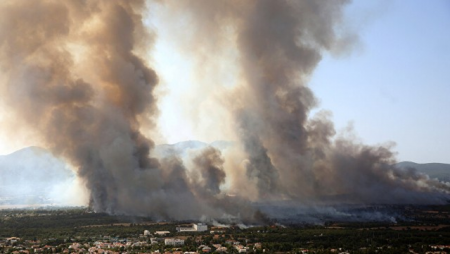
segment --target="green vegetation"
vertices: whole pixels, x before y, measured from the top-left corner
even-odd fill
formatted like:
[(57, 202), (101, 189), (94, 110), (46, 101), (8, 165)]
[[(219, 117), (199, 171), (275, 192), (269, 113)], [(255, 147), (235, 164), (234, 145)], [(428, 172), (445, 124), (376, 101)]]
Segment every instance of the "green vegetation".
[[(127, 251), (131, 253), (151, 252), (157, 250), (161, 252), (168, 251), (198, 251), (203, 245), (210, 246), (213, 253), (219, 246), (227, 248), (227, 253), (237, 253), (237, 246), (242, 246), (247, 249), (247, 253), (268, 253), (283, 252), (300, 253), (307, 250), (311, 253), (349, 252), (354, 253), (405, 253), (411, 251), (422, 253), (433, 250), (431, 246), (440, 245), (450, 245), (450, 206), (404, 207), (403, 216), (407, 215), (409, 219), (396, 223), (372, 222), (347, 223), (339, 222), (327, 222), (322, 226), (304, 225), (291, 225), (285, 226), (271, 225), (242, 229), (235, 225), (231, 225), (227, 228), (211, 228), (212, 232), (190, 232), (176, 233), (175, 227), (182, 222), (153, 222), (149, 218), (120, 216), (115, 216), (99, 213), (92, 213), (85, 209), (45, 210), (0, 210), (0, 252), (12, 252), (15, 245), (19, 244), (55, 246), (55, 251), (66, 249), (73, 243), (80, 243), (87, 249), (94, 246), (99, 241), (110, 244), (121, 243), (108, 248), (114, 251)], [(166, 237), (175, 237), (185, 240), (184, 245), (176, 248), (166, 246), (161, 241), (151, 244), (151, 238), (143, 235), (144, 230), (148, 230), (153, 234), (157, 231), (171, 231)], [(8, 245), (6, 238), (13, 237), (20, 237), (20, 242)], [(135, 243), (140, 242), (139, 246), (125, 245), (126, 241)]]
[[(124, 216), (112, 216), (102, 213), (94, 213), (90, 212), (85, 209), (68, 209), (64, 210), (0, 210), (0, 237), (4, 237), (17, 236), (25, 239), (66, 238), (74, 237), (78, 236), (83, 237), (103, 235), (116, 235), (119, 237), (126, 237), (129, 235), (134, 235), (149, 228), (146, 224), (154, 223), (149, 220), (150, 219)], [(156, 230), (170, 230), (174, 231), (176, 225), (164, 224), (155, 224), (151, 226)]]

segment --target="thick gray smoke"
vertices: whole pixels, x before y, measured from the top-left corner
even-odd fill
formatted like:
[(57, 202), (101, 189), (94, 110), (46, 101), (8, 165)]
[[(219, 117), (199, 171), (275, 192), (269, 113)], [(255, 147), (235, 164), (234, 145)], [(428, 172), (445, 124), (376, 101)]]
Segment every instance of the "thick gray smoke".
[[(224, 169), (224, 159), (216, 149), (208, 148), (192, 160), (192, 168), (187, 168), (181, 159), (175, 156), (156, 159), (149, 155), (154, 146), (153, 141), (141, 133), (144, 128), (152, 128), (158, 112), (154, 90), (158, 83), (158, 76), (145, 62), (142, 57), (151, 46), (155, 36), (144, 26), (143, 18), (147, 2), (119, 0), (91, 1), (37, 1), (15, 0), (0, 2), (0, 65), (2, 76), (0, 90), (5, 104), (17, 115), (17, 124), (27, 126), (35, 132), (52, 152), (70, 162), (77, 170), (90, 192), (90, 206), (97, 211), (151, 216), (169, 219), (193, 219), (205, 215), (217, 218), (231, 216), (251, 220), (261, 220), (266, 218), (244, 198), (227, 196), (223, 191), (228, 175)], [(231, 29), (236, 35), (234, 43), (239, 53), (242, 84), (232, 92), (234, 100), (229, 102), (238, 135), (245, 151), (245, 171), (232, 175), (236, 177), (246, 176), (249, 185), (255, 185), (260, 199), (270, 200), (319, 201), (332, 197), (343, 202), (366, 203), (417, 203), (442, 202), (450, 190), (448, 185), (410, 171), (402, 171), (389, 166), (394, 160), (391, 152), (386, 148), (364, 146), (345, 139), (333, 139), (335, 130), (324, 114), (308, 120), (308, 114), (317, 101), (305, 82), (320, 60), (322, 51), (333, 49), (340, 41), (337, 31), (346, 1), (176, 1), (163, 3), (164, 7), (174, 11), (183, 10), (183, 15), (174, 15), (173, 19), (187, 15), (192, 23), (192, 35), (221, 42), (216, 46), (225, 47), (223, 32)]]
[[(217, 43), (206, 45), (207, 50), (195, 51), (194, 54), (213, 54), (231, 45), (236, 47), (239, 55), (238, 62), (241, 73), (241, 84), (233, 92), (228, 107), (232, 109), (237, 132), (248, 159), (245, 170), (249, 181), (256, 185), (259, 198), (278, 200), (295, 200), (305, 202), (327, 201), (353, 203), (423, 203), (444, 202), (449, 196), (450, 186), (413, 171), (405, 171), (392, 167), (396, 160), (389, 148), (364, 146), (344, 137), (335, 137), (335, 130), (326, 112), (321, 112), (311, 119), (307, 118), (311, 109), (316, 106), (316, 99), (306, 84), (309, 77), (321, 58), (321, 52), (341, 50), (344, 41), (351, 46), (353, 36), (342, 30), (343, 10), (348, 1), (281, 1), (260, 0), (256, 1), (185, 1), (165, 4), (192, 24), (191, 34), (182, 33), (185, 41), (194, 41), (201, 46), (206, 37)], [(233, 43), (223, 43), (234, 39)]]
[[(239, 199), (229, 200), (226, 196), (216, 197), (224, 180), (225, 175), (222, 169), (220, 154), (213, 148), (206, 149), (201, 158), (193, 159), (202, 180), (189, 178), (188, 172), (180, 159), (175, 156), (158, 160), (149, 156), (154, 146), (153, 142), (141, 133), (141, 128), (152, 128), (152, 120), (157, 113), (156, 102), (153, 91), (159, 81), (156, 74), (139, 55), (145, 53), (145, 49), (150, 47), (153, 39), (143, 24), (143, 16), (146, 6), (144, 1), (47, 1), (7, 1), (0, 4), (0, 63), (3, 76), (1, 90), (5, 103), (16, 114), (18, 124), (28, 126), (53, 153), (66, 159), (77, 169), (77, 175), (84, 180), (90, 194), (90, 205), (94, 210), (103, 212), (153, 216), (157, 218), (174, 219), (197, 219), (204, 215), (219, 217), (228, 214), (228, 207), (232, 207), (233, 216), (238, 215), (251, 220), (255, 211)], [(241, 207), (242, 211), (235, 212), (236, 207)]]
[(134, 180), (140, 171), (150, 171), (146, 174), (152, 174), (159, 165), (157, 161), (147, 155), (154, 144), (139, 133), (139, 117), (144, 114), (154, 113), (156, 109), (152, 91), (157, 83), (157, 76), (134, 52), (141, 43), (151, 40), (142, 25), (140, 13), (135, 11), (142, 9), (143, 3), (136, 0), (132, 3), (115, 1), (84, 2), (38, 1), (8, 1), (1, 4), (0, 36), (2, 40), (1, 47), (1, 65), (6, 77), (2, 85), (2, 92), (8, 103), (22, 119), (24, 123), (34, 128), (49, 148), (55, 153), (69, 160), (78, 170), (77, 174), (86, 181), (86, 185), (91, 192), (91, 204), (94, 209), (104, 211), (112, 211), (121, 206), (120, 195), (128, 195), (126, 180)]
[(224, 161), (221, 157), (221, 153), (217, 149), (210, 147), (202, 151), (198, 156), (193, 159), (195, 166), (199, 171), (200, 175), (195, 177), (195, 179), (199, 179), (198, 183), (201, 190), (213, 195), (217, 195), (221, 192), (220, 185), (224, 184), (226, 175), (223, 169), (223, 165)]

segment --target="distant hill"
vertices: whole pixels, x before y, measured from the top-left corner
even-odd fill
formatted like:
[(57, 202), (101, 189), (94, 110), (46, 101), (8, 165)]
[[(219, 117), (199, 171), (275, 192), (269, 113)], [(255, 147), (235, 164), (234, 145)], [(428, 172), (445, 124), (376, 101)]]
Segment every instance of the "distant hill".
[(405, 162), (401, 162), (396, 164), (397, 167), (405, 169), (406, 168), (413, 168), (417, 170), (419, 172), (426, 174), (430, 176), (430, 178), (436, 178), (440, 180), (441, 181), (450, 182), (450, 164), (436, 163), (428, 163), (422, 164), (406, 161)]
[[(45, 149), (38, 147), (27, 147), (6, 155), (0, 155), (0, 204), (23, 203), (40, 203), (47, 202), (60, 194), (70, 187), (75, 178), (75, 174), (62, 159), (55, 157), (52, 153)], [(225, 141), (216, 141), (209, 144), (203, 142), (191, 140), (172, 144), (157, 145), (152, 152), (152, 156), (156, 156), (161, 158), (175, 155), (185, 159), (188, 159), (191, 152), (197, 152), (209, 146), (222, 150), (232, 145), (232, 143)]]
[(74, 180), (75, 176), (74, 172), (68, 168), (64, 161), (55, 157), (48, 151), (42, 148), (36, 147), (28, 147), (7, 155), (0, 155), (0, 204), (5, 203), (42, 203), (49, 199), (56, 193), (60, 193), (68, 184)]

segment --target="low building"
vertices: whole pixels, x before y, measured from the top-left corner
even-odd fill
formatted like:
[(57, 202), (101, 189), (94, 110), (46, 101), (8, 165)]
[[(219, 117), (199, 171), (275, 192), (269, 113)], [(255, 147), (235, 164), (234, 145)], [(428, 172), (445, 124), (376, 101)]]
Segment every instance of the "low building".
[(162, 242), (165, 240), (162, 238), (150, 238), (150, 242), (153, 246), (153, 244), (159, 244), (157, 243)]
[(181, 246), (184, 245), (184, 240), (180, 239), (170, 238), (166, 238), (164, 241), (165, 245), (177, 246)]
[(211, 248), (209, 246), (205, 246), (202, 248), (202, 252), (204, 253), (208, 253), (211, 252)]
[(235, 249), (239, 252), (237, 253), (245, 253), (247, 252), (247, 248), (242, 245), (235, 245)]
[(207, 231), (208, 228), (206, 224), (200, 223), (195, 223), (190, 226), (186, 226), (182, 225), (183, 226), (177, 226), (176, 228), (177, 232), (202, 232)]
[(21, 240), (20, 238), (16, 237), (9, 237), (11, 238), (7, 238), (6, 241), (7, 243), (11, 243), (12, 244), (17, 242)]
[(149, 230), (144, 230), (144, 236), (151, 236), (151, 234)]
[(158, 235), (163, 236), (167, 234), (170, 234), (170, 231), (156, 231), (155, 234)]
[(213, 234), (220, 234), (225, 233), (225, 230), (211, 230), (210, 233)]
[(184, 226), (177, 226), (176, 228), (177, 232), (196, 232), (196, 231), (193, 226), (188, 227)]
[(193, 227), (196, 230), (194, 231), (200, 232), (207, 231), (208, 229), (207, 225), (203, 223), (196, 223), (198, 224), (194, 224)]
[(75, 249), (75, 250), (80, 248), (83, 246), (79, 243), (74, 243), (68, 247), (70, 248), (68, 249)]
[(220, 247), (216, 249), (216, 252), (227, 252), (227, 248), (225, 247)]

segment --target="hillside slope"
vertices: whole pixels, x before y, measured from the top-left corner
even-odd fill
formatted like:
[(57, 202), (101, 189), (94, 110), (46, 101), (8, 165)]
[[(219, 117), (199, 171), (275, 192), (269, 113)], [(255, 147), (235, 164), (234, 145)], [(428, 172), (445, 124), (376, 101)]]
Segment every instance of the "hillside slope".
[(436, 163), (428, 163), (422, 164), (406, 161), (405, 162), (401, 162), (396, 164), (397, 167), (405, 169), (406, 168), (413, 168), (422, 173), (426, 174), (430, 176), (430, 178), (436, 178), (440, 180), (441, 181), (450, 182), (450, 164)]

